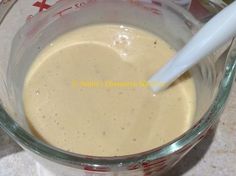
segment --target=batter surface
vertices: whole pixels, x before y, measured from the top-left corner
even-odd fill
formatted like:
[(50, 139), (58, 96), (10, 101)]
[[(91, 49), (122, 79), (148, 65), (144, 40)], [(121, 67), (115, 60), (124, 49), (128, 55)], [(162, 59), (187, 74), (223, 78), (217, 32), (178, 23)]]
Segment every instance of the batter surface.
[(108, 24), (100, 24), (81, 28), (63, 35), (54, 41), (40, 53), (31, 67), (25, 80), (23, 95), (25, 112), (30, 126), (35, 135), (52, 145), (62, 149), (81, 154), (101, 156), (116, 156), (132, 154), (155, 148), (168, 142), (179, 136), (192, 126), (195, 110), (195, 91), (193, 79), (189, 76), (183, 77), (168, 89), (155, 95), (145, 82), (156, 70), (168, 61), (176, 53), (168, 44), (157, 36), (146, 31), (133, 27)]

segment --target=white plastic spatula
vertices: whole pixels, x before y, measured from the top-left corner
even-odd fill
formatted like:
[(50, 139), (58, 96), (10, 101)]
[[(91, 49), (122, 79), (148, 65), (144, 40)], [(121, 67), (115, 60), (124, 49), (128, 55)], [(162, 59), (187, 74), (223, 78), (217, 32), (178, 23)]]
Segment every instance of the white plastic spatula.
[(164, 66), (155, 74), (152, 76), (148, 82), (151, 88), (155, 92), (157, 92), (164, 89), (170, 85), (174, 81), (185, 72), (202, 59), (228, 41), (236, 35), (236, 2), (233, 2), (232, 4), (223, 10), (217, 15), (213, 18), (189, 41), (185, 47), (181, 50)]

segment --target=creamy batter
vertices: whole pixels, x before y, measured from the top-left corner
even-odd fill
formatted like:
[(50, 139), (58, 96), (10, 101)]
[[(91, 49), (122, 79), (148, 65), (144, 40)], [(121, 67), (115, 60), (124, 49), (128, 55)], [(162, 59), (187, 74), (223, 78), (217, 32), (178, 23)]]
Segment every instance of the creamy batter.
[(108, 24), (100, 24), (102, 25), (87, 26), (65, 34), (54, 41), (39, 54), (29, 71), (26, 78), (23, 92), (25, 112), (30, 126), (35, 135), (52, 145), (65, 150), (81, 154), (101, 156), (118, 156), (132, 154), (152, 149), (162, 145), (181, 135), (192, 126), (195, 110), (195, 96), (194, 82), (189, 75), (184, 76), (168, 89), (155, 95), (145, 82), (156, 70), (168, 61), (175, 53), (167, 43), (152, 33), (133, 27)]

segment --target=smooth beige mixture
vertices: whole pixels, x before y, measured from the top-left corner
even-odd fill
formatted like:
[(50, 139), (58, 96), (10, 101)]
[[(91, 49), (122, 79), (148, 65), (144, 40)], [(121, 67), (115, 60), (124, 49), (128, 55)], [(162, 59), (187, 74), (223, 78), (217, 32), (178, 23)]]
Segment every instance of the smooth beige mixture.
[(62, 149), (81, 154), (101, 156), (117, 156), (137, 153), (155, 148), (170, 141), (179, 136), (191, 127), (195, 111), (195, 93), (194, 82), (190, 76), (185, 76), (167, 90), (154, 95), (150, 88), (144, 82), (175, 53), (167, 43), (153, 34), (137, 28), (124, 26), (104, 24), (84, 27), (63, 35), (48, 46), (40, 53), (31, 68), (26, 78), (23, 92), (25, 112), (32, 131), (42, 139), (50, 144)]

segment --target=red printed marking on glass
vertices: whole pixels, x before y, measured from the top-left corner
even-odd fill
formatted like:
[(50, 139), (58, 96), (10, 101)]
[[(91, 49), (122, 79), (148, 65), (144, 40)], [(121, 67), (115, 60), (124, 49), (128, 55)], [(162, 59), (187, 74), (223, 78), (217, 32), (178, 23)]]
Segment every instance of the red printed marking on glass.
[(84, 166), (84, 170), (94, 172), (108, 172), (111, 170), (109, 168), (105, 167), (100, 167), (96, 168), (92, 166)]
[(56, 13), (53, 17), (60, 16), (58, 17), (62, 17), (65, 13), (65, 12), (69, 12), (69, 11), (74, 9), (77, 10), (78, 10), (87, 5), (93, 3), (97, 1), (95, 0), (85, 0), (87, 1), (79, 2), (78, 2), (69, 7), (67, 7), (63, 9)]
[(60, 17), (63, 16), (63, 13), (71, 9), (72, 9), (72, 7), (68, 7), (68, 8), (62, 10), (57, 13), (55, 13), (57, 14), (53, 16), (55, 16), (59, 15)]
[(42, 2), (38, 1), (33, 4), (33, 6), (38, 7), (39, 8), (39, 12), (43, 11), (45, 9), (46, 10), (52, 6), (48, 4), (47, 5), (46, 0), (42, 0)]

